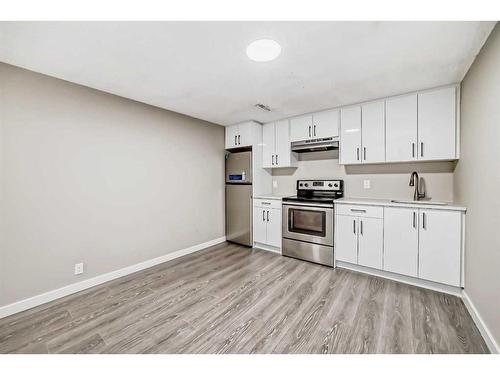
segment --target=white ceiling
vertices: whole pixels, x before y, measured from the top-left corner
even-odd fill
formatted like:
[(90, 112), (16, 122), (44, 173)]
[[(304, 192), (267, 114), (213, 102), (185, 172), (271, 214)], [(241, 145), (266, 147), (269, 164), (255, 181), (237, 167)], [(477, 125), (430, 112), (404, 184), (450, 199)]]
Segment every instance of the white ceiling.
[[(0, 61), (160, 107), (224, 125), (251, 119), (264, 122), (299, 114), (430, 87), (461, 81), (493, 27), (495, 22), (0, 22)], [(275, 61), (264, 63), (253, 62), (246, 57), (245, 50), (249, 43), (260, 38), (273, 38), (282, 45), (282, 53)], [(269, 114), (253, 106), (258, 102), (271, 107)]]

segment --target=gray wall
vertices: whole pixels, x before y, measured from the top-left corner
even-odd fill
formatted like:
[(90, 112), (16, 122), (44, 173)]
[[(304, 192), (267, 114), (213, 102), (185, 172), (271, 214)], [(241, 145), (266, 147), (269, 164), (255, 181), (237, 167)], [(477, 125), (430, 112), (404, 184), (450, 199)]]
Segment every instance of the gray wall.
[(456, 200), (468, 207), (466, 222), (466, 245), (465, 290), (498, 343), (500, 342), (500, 169), (500, 29), (497, 25), (467, 74), (462, 84), (461, 121), (461, 159), (457, 165), (454, 184)]
[[(273, 193), (282, 195), (295, 193), (297, 179), (306, 179), (339, 178), (344, 180), (345, 186), (345, 195), (348, 197), (409, 199), (413, 199), (413, 187), (408, 186), (411, 172), (416, 170), (424, 181), (427, 196), (437, 200), (453, 201), (453, 171), (455, 167), (455, 162), (445, 162), (373, 165), (357, 166), (339, 166), (338, 151), (321, 152), (300, 154), (298, 168), (273, 169), (273, 178), (277, 183), (277, 187), (273, 189)], [(363, 182), (366, 179), (370, 180), (371, 189), (363, 189)]]
[[(0, 64), (0, 289), (0, 306), (181, 249), (224, 236), (224, 131), (223, 127), (4, 64)], [(73, 276), (73, 267), (76, 262), (85, 262), (85, 275)]]

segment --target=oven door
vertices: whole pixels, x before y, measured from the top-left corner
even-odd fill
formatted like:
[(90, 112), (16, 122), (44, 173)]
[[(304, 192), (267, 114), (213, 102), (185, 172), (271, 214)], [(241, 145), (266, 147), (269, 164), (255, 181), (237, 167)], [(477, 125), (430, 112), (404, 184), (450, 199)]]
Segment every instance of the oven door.
[(283, 204), (283, 217), (282, 223), (283, 237), (290, 239), (309, 242), (329, 246), (333, 246), (333, 207), (329, 206), (323, 207), (319, 205), (311, 206), (287, 204)]

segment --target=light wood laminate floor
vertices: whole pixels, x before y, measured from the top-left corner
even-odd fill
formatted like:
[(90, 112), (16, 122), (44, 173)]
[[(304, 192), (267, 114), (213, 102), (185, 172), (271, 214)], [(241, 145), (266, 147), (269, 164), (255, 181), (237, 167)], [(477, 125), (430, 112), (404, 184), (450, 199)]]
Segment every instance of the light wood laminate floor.
[(330, 268), (285, 257), (265, 251), (250, 249), (227, 243), (174, 260), (0, 320), (0, 352), (5, 353), (484, 353), (489, 351), (461, 300), (456, 297), (350, 271)]

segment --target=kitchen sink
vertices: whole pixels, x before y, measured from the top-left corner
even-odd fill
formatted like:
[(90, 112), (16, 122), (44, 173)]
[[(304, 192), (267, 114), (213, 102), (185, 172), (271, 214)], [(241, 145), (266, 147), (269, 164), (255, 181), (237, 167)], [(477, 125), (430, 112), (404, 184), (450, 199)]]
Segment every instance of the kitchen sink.
[(414, 201), (416, 200), (391, 200), (391, 202), (396, 203), (410, 204), (429, 205), (438, 205), (443, 206), (448, 204), (448, 203), (440, 201), (424, 200)]

